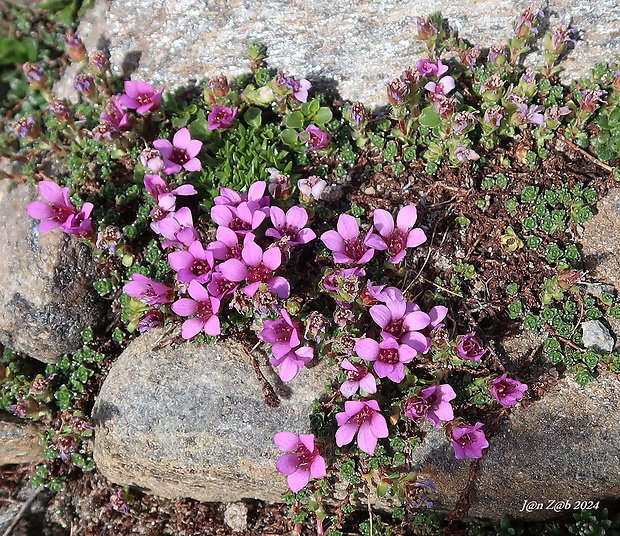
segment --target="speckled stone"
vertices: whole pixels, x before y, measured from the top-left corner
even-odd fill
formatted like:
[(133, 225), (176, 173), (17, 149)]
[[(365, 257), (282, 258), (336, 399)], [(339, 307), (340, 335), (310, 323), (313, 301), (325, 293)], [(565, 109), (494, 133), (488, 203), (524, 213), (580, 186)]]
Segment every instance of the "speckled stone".
[[(96, 9), (98, 16), (83, 23), (80, 32), (90, 40), (109, 45), (113, 64), (118, 71), (133, 72), (132, 78), (170, 87), (187, 84), (190, 79), (198, 80), (224, 72), (228, 77), (248, 71), (246, 53), (249, 42), (258, 41), (268, 46), (270, 66), (316, 81), (331, 81), (345, 99), (362, 101), (370, 106), (386, 105), (385, 84), (424, 56), (421, 45), (416, 39), (416, 18), (439, 10), (465, 38), (486, 47), (506, 41), (511, 35), (513, 21), (532, 3), (528, 0), (467, 0), (460, 2), (445, 0), (387, 0), (380, 2), (365, 0), (210, 0), (97, 0)], [(620, 12), (618, 0), (583, 2), (576, 0), (551, 0), (545, 3), (553, 25), (563, 16), (581, 31), (581, 37), (564, 64), (568, 78), (586, 75), (595, 62), (620, 57)]]
[(43, 427), (27, 421), (15, 418), (11, 415), (0, 411), (0, 466), (7, 464), (21, 464), (37, 462), (43, 460), (44, 452), (43, 448), (39, 443), (39, 434), (43, 431)]
[(94, 456), (98, 469), (114, 483), (135, 485), (165, 497), (191, 497), (202, 501), (231, 502), (254, 498), (278, 502), (287, 488), (286, 479), (274, 470), (279, 454), (272, 437), (281, 430), (307, 434), (311, 402), (323, 391), (326, 380), (325, 371), (320, 367), (302, 370), (296, 381), (284, 385), (269, 365), (263, 366), (264, 372), (280, 396), (281, 404), (276, 408), (268, 407), (246, 351), (239, 344), (228, 341), (220, 344), (201, 345), (188, 342), (176, 347), (168, 346), (158, 350), (153, 349), (162, 336), (161, 330), (154, 330), (134, 340), (113, 365), (102, 387), (93, 411), (95, 426)]
[(0, 342), (8, 347), (45, 362), (56, 362), (66, 353), (74, 352), (82, 346), (81, 332), (90, 325), (97, 325), (106, 318), (107, 309), (92, 286), (96, 266), (91, 256), (90, 249), (78, 239), (54, 230), (44, 234), (39, 234), (37, 222), (26, 213), (26, 207), (32, 201), (38, 199), (38, 187), (26, 184), (17, 184), (5, 179), (0, 182), (0, 267)]

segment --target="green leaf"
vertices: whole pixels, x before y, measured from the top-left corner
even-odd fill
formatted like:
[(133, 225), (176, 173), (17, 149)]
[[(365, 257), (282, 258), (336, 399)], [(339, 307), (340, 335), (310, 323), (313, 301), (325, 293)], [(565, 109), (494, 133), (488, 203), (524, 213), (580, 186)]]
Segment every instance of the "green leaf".
[(293, 148), (297, 148), (301, 146), (300, 138), (299, 139), (295, 130), (289, 128), (282, 131), (281, 136), (282, 141), (286, 144)]
[(183, 113), (183, 114), (177, 117), (172, 118), (171, 122), (174, 127), (179, 129), (185, 127), (190, 119), (190, 115), (187, 113)]
[(333, 115), (331, 109), (326, 107), (321, 107), (313, 117), (313, 121), (318, 125), (321, 126), (327, 123), (332, 119)]
[(421, 125), (429, 128), (433, 128), (441, 124), (441, 117), (435, 110), (432, 106), (428, 106), (423, 109), (419, 117), (419, 121)]
[(259, 108), (253, 107), (249, 107), (246, 111), (243, 116), (244, 120), (251, 126), (257, 129), (261, 126), (262, 122), (262, 112)]
[(304, 120), (304, 114), (300, 111), (295, 111), (286, 116), (286, 126), (290, 129), (299, 129), (303, 128)]
[(208, 121), (203, 117), (195, 120), (190, 124), (188, 128), (192, 138), (194, 139), (198, 139), (202, 141), (206, 141), (210, 136), (210, 132), (208, 129)]

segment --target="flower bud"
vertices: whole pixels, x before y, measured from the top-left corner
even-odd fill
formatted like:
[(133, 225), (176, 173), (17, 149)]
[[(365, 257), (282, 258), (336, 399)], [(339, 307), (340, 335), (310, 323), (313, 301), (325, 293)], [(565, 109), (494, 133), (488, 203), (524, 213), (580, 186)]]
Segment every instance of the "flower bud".
[(88, 62), (89, 69), (94, 72), (101, 74), (109, 69), (109, 61), (108, 57), (106, 53), (100, 50), (95, 50), (91, 55)]
[(68, 104), (64, 100), (58, 99), (53, 99), (48, 108), (48, 109), (59, 121), (66, 122), (70, 121), (73, 115), (72, 111)]
[(219, 97), (225, 97), (229, 92), (229, 86), (226, 77), (222, 74), (214, 77), (210, 80), (208, 85), (212, 92), (214, 96)]
[(73, 33), (70, 29), (63, 37), (66, 49), (67, 54), (71, 60), (76, 61), (80, 61), (86, 57), (87, 53), (86, 49), (83, 43), (79, 37), (77, 33)]
[(25, 75), (31, 87), (37, 89), (41, 89), (45, 87), (48, 80), (48, 78), (44, 71), (42, 67), (28, 62), (23, 64), (22, 68)]
[(96, 88), (95, 82), (92, 76), (84, 74), (79, 74), (76, 78), (74, 84), (74, 88), (81, 94), (90, 99), (92, 99), (96, 94), (97, 89)]
[(11, 127), (14, 133), (21, 138), (36, 139), (41, 132), (39, 127), (33, 117), (24, 117), (14, 122)]
[(418, 39), (425, 41), (430, 39), (437, 35), (438, 31), (436, 27), (432, 24), (430, 19), (426, 17), (417, 17), (417, 25)]

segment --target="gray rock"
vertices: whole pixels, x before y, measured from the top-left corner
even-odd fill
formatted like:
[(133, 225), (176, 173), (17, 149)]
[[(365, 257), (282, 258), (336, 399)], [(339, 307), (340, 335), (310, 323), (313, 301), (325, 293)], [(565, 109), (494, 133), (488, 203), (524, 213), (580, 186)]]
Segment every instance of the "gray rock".
[(269, 365), (263, 368), (271, 383), (277, 390), (282, 402), (277, 408), (267, 406), (247, 353), (237, 344), (197, 345), (188, 342), (177, 347), (168, 346), (159, 350), (153, 349), (162, 336), (161, 330), (154, 330), (133, 341), (114, 364), (102, 387), (93, 411), (95, 426), (94, 458), (100, 471), (113, 482), (139, 486), (164, 497), (192, 497), (202, 501), (235, 502), (244, 499), (256, 498), (277, 502), (287, 488), (286, 479), (274, 470), (279, 454), (272, 437), (280, 431), (306, 433), (309, 427), (310, 404), (323, 390), (326, 380), (325, 372), (320, 366), (302, 371), (296, 381), (283, 385)]
[(39, 443), (39, 435), (44, 429), (31, 422), (17, 419), (8, 414), (2, 412), (0, 415), (0, 466), (7, 464), (20, 464), (37, 462), (43, 460), (44, 452), (43, 448)]
[[(616, 500), (620, 495), (620, 448), (615, 439), (620, 433), (620, 383), (615, 377), (607, 376), (580, 388), (571, 378), (565, 378), (541, 400), (526, 407), (516, 407), (500, 424), (497, 431), (490, 439), (490, 446), (481, 460), (472, 491), (469, 515), (497, 519), (507, 516), (532, 520), (550, 519), (573, 509), (578, 501)], [(448, 511), (454, 508), (467, 484), (470, 473), (471, 462), (454, 458), (453, 449), (446, 441), (441, 430), (435, 430), (427, 436), (421, 449), (416, 452), (415, 467), (436, 483), (438, 496), (435, 504), (440, 511)], [(570, 501), (572, 506), (558, 512), (546, 508), (550, 501)], [(536, 506), (532, 511), (521, 511), (526, 502)]]
[(247, 529), (248, 506), (244, 503), (238, 502), (228, 504), (224, 512), (224, 521), (228, 527), (232, 529), (235, 532), (241, 532)]
[[(258, 383), (242, 349), (229, 343), (208, 346), (191, 344), (152, 350), (163, 334), (158, 330), (142, 336), (132, 343), (113, 366), (95, 406), (96, 435), (94, 453), (99, 470), (108, 478), (119, 485), (137, 485), (163, 497), (191, 497), (206, 501), (229, 502), (251, 497), (277, 502), (286, 488), (285, 479), (273, 467), (280, 454), (271, 441), (276, 431), (306, 432), (311, 401), (322, 389), (326, 374), (319, 367), (302, 371), (277, 409), (266, 406)], [(569, 500), (574, 501), (611, 499), (620, 496), (620, 448), (613, 439), (620, 434), (620, 380), (605, 376), (582, 389), (572, 379), (564, 379), (541, 400), (512, 410), (503, 418), (480, 465), (471, 497), (470, 515), (498, 519), (505, 515), (544, 520), (558, 515), (552, 510), (520, 511), (525, 501)], [(457, 460), (442, 430), (430, 430), (421, 448), (414, 451), (413, 465), (422, 477), (430, 477), (438, 487), (437, 507), (441, 512), (454, 509), (470, 475), (470, 460)], [(271, 372), (270, 381), (280, 389), (285, 389)]]
[(586, 321), (581, 324), (583, 336), (583, 343), (586, 348), (594, 348), (607, 353), (612, 352), (614, 347), (615, 342), (607, 327), (598, 320), (592, 320), (590, 321)]
[(82, 346), (81, 332), (90, 325), (98, 325), (106, 316), (106, 309), (92, 286), (95, 276), (96, 265), (92, 259), (89, 248), (78, 239), (56, 230), (43, 234), (39, 234), (36, 221), (26, 213), (27, 204), (38, 198), (38, 188), (27, 184), (15, 184), (8, 180), (1, 180), (0, 187), (0, 257), (3, 261), (0, 265), (0, 342), (8, 347), (45, 362), (55, 362), (65, 353), (74, 352)]
[[(459, 3), (446, 0), (388, 0), (379, 3), (368, 0), (239, 0), (234, 2), (197, 0), (99, 0), (96, 9), (105, 13), (105, 24), (97, 24), (87, 21), (80, 30), (81, 35), (99, 35), (101, 43), (109, 43), (112, 63), (118, 71), (133, 72), (132, 78), (170, 87), (187, 84), (188, 79), (200, 79), (224, 72), (230, 77), (247, 71), (246, 51), (249, 43), (259, 41), (268, 47), (270, 65), (314, 80), (333, 79), (343, 98), (364, 101), (368, 106), (386, 105), (385, 84), (426, 54), (416, 38), (416, 16), (425, 16), (440, 10), (464, 38), (486, 47), (506, 41), (511, 35), (513, 21), (532, 3), (528, 0), (467, 0)], [(566, 73), (574, 77), (587, 75), (596, 61), (611, 61), (620, 55), (620, 12), (617, 0), (584, 3), (578, 0), (551, 0), (545, 3), (547, 12), (553, 13), (552, 25), (564, 16), (583, 36), (565, 62)]]

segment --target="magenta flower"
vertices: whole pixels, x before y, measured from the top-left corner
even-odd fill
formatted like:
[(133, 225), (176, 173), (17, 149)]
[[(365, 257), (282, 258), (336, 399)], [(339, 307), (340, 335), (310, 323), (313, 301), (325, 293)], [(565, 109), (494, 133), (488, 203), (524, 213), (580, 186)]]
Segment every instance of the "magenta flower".
[(297, 184), (301, 194), (305, 199), (313, 201), (318, 201), (321, 197), (324, 190), (327, 184), (326, 181), (316, 176), (311, 176), (305, 179), (300, 179)]
[(308, 80), (304, 79), (297, 81), (293, 78), (281, 72), (276, 76), (276, 85), (282, 87), (289, 89), (292, 93), (291, 96), (296, 100), (303, 103), (307, 102), (308, 94), (308, 90), (313, 86)]
[(266, 230), (265, 235), (279, 240), (286, 238), (288, 246), (294, 246), (307, 243), (315, 239), (316, 235), (313, 230), (305, 227), (308, 221), (308, 214), (304, 208), (297, 206), (291, 207), (285, 214), (283, 210), (276, 206), (270, 207), (270, 217), (274, 227)]
[(424, 88), (430, 92), (429, 99), (433, 102), (445, 98), (455, 87), (455, 83), (454, 79), (450, 76), (445, 76), (436, 83), (431, 81), (426, 84)]
[(491, 382), (490, 392), (495, 399), (504, 407), (508, 407), (516, 405), (523, 396), (528, 387), (527, 385), (516, 380), (508, 378), (506, 373)]
[(326, 467), (324, 458), (321, 455), (321, 450), (315, 439), (313, 434), (301, 434), (298, 436), (290, 432), (280, 432), (274, 436), (274, 441), (279, 450), (292, 453), (281, 456), (276, 465), (276, 469), (281, 473), (287, 475), (287, 481), (291, 491), (296, 493), (305, 487), (309, 481), (310, 477), (317, 478), (322, 478), (326, 476)]
[(455, 457), (458, 459), (468, 458), (477, 459), (482, 457), (482, 450), (489, 446), (484, 433), (481, 429), (484, 425), (478, 421), (474, 426), (466, 424), (456, 425), (448, 427), (448, 436), (451, 442), (455, 452)]
[(247, 194), (241, 193), (241, 194), (229, 188), (221, 187), (220, 190), (220, 195), (215, 197), (214, 200), (215, 205), (226, 205), (232, 207), (236, 207), (243, 202), (249, 202), (253, 207), (252, 202), (257, 203), (260, 208), (267, 214), (268, 210), (264, 211), (270, 204), (269, 196), (263, 195), (268, 184), (264, 181), (257, 181), (250, 186)]
[(159, 139), (153, 142), (154, 147), (159, 150), (164, 158), (164, 173), (171, 174), (177, 173), (184, 169), (188, 171), (200, 171), (202, 168), (200, 160), (196, 158), (202, 147), (202, 141), (191, 139), (188, 128), (183, 128), (174, 135), (172, 144), (169, 140)]
[(208, 114), (208, 130), (214, 130), (220, 128), (226, 129), (232, 126), (237, 112), (237, 108), (230, 109), (232, 108), (217, 105), (213, 107), (212, 111)]
[(467, 333), (469, 334), (461, 336), (456, 346), (456, 352), (459, 358), (469, 361), (479, 361), (487, 351), (482, 345), (482, 342), (476, 336), (474, 332)]
[(352, 363), (346, 358), (341, 362), (341, 367), (347, 371), (347, 380), (340, 386), (340, 391), (345, 398), (349, 398), (355, 394), (359, 389), (369, 394), (373, 394), (377, 392), (376, 380), (375, 378), (366, 366), (360, 363)]
[(93, 207), (92, 203), (85, 203), (79, 212), (69, 199), (69, 187), (62, 188), (57, 184), (51, 181), (40, 181), (39, 186), (40, 194), (48, 202), (36, 201), (29, 204), (26, 210), (31, 217), (42, 220), (38, 228), (42, 234), (59, 227), (64, 233), (80, 236), (85, 236), (89, 234), (92, 228), (92, 222), (90, 217)]
[(236, 282), (246, 281), (249, 283), (242, 290), (247, 296), (252, 297), (258, 290), (261, 284), (265, 284), (270, 291), (282, 298), (287, 298), (290, 294), (290, 286), (288, 281), (280, 276), (273, 277), (273, 272), (279, 268), (282, 262), (282, 255), (279, 248), (271, 248), (263, 252), (260, 246), (251, 240), (245, 240), (242, 252), (242, 260), (232, 258), (219, 265), (220, 271), (229, 281)]
[(406, 416), (414, 421), (424, 417), (429, 418), (433, 423), (435, 428), (441, 427), (442, 423), (453, 420), (454, 416), (452, 407), (450, 401), (456, 398), (456, 394), (451, 386), (447, 384), (431, 386), (422, 390), (418, 395), (408, 399), (406, 402), (404, 412)]
[(328, 146), (330, 141), (328, 133), (321, 130), (315, 125), (309, 125), (305, 130), (307, 137), (298, 133), (296, 135), (311, 146), (307, 149), (314, 151), (322, 149)]
[(211, 217), (214, 222), (220, 226), (226, 227), (231, 229), (236, 233), (242, 236), (246, 235), (257, 229), (262, 223), (266, 217), (265, 209), (261, 209), (257, 202), (249, 201), (241, 201), (237, 207), (231, 205), (219, 204), (214, 205), (211, 210)]
[(545, 126), (545, 119), (544, 115), (540, 112), (544, 111), (544, 107), (540, 105), (533, 105), (528, 107), (528, 105), (521, 103), (516, 103), (519, 110), (516, 115), (520, 123), (527, 123)]
[(158, 175), (146, 174), (144, 177), (144, 184), (147, 191), (160, 206), (164, 207), (173, 207), (169, 210), (174, 210), (176, 195), (187, 196), (198, 194), (197, 193), (196, 189), (190, 184), (181, 185), (173, 190), (171, 190), (167, 182)]
[(160, 108), (163, 90), (156, 91), (154, 87), (147, 83), (142, 81), (125, 81), (124, 86), (126, 93), (120, 97), (120, 103), (127, 108), (131, 109), (135, 109), (137, 113), (142, 115), (149, 111), (155, 111)]
[(335, 436), (337, 446), (341, 447), (352, 442), (356, 434), (358, 447), (364, 452), (372, 456), (375, 451), (378, 439), (388, 437), (387, 423), (384, 417), (381, 415), (379, 406), (376, 400), (363, 401), (359, 400), (357, 401), (345, 401), (344, 412), (336, 414), (336, 419), (339, 427)]
[(286, 382), (292, 380), (298, 375), (301, 368), (302, 368), (313, 359), (313, 347), (305, 346), (294, 349), (292, 349), (284, 355), (279, 357), (274, 357), (270, 359), (270, 364), (275, 367), (280, 367), (278, 373), (282, 381)]
[(374, 227), (380, 233), (381, 238), (372, 242), (373, 248), (381, 250), (386, 250), (390, 255), (388, 262), (398, 264), (404, 257), (406, 253), (406, 248), (416, 247), (425, 242), (427, 238), (423, 230), (418, 228), (413, 229), (417, 218), (417, 212), (416, 207), (412, 205), (401, 208), (397, 216), (395, 229), (394, 220), (391, 214), (385, 210), (377, 208), (374, 212)]
[(165, 247), (173, 246), (190, 246), (194, 241), (199, 239), (199, 235), (193, 225), (193, 220), (191, 212), (188, 207), (183, 207), (174, 213), (157, 222), (157, 232), (169, 240), (161, 244)]
[(285, 308), (280, 309), (281, 318), (274, 320), (264, 320), (264, 328), (258, 336), (263, 340), (273, 345), (271, 350), (276, 357), (281, 357), (287, 353), (292, 349), (298, 347), (301, 343), (301, 325), (298, 321), (293, 321)]
[(125, 284), (123, 288), (123, 292), (131, 297), (139, 300), (151, 306), (161, 304), (171, 303), (174, 298), (174, 289), (166, 284), (160, 283), (138, 273), (132, 274), (132, 280)]
[(334, 262), (339, 263), (346, 263), (363, 264), (369, 261), (373, 257), (375, 249), (366, 247), (368, 242), (371, 238), (372, 234), (369, 230), (363, 242), (359, 239), (360, 231), (356, 218), (346, 214), (340, 214), (337, 225), (337, 232), (332, 230), (326, 232), (321, 235), (321, 239), (327, 248), (334, 252)]
[(425, 76), (429, 76), (440, 77), (448, 71), (448, 66), (445, 65), (439, 60), (435, 63), (428, 59), (420, 59), (417, 63), (417, 69), (421, 75)]
[(378, 343), (370, 338), (364, 338), (357, 341), (355, 346), (355, 350), (358, 356), (367, 361), (372, 361), (374, 370), (378, 377), (382, 378), (386, 377), (396, 383), (400, 383), (404, 380), (406, 373), (404, 365), (412, 361), (417, 356), (417, 351), (408, 345), (398, 343), (396, 339), (390, 337)]
[(454, 155), (459, 162), (463, 162), (472, 161), (478, 160), (480, 157), (478, 153), (473, 150), (468, 148), (462, 145), (457, 147), (454, 151)]
[(182, 337), (185, 339), (191, 339), (203, 330), (207, 335), (216, 336), (221, 334), (220, 321), (217, 315), (220, 307), (220, 300), (210, 295), (204, 287), (198, 282), (194, 280), (189, 283), (188, 292), (191, 298), (182, 298), (172, 304), (171, 309), (177, 314), (184, 317), (195, 315), (194, 317), (185, 321), (182, 326)]
[(425, 329), (430, 323), (430, 319), (429, 315), (419, 310), (413, 310), (413, 304), (409, 304), (403, 300), (390, 300), (384, 305), (375, 305), (370, 308), (370, 314), (373, 319), (382, 329), (381, 336), (385, 338), (393, 338), (403, 344), (410, 346), (419, 353), (426, 353), (430, 348), (430, 340), (420, 331)]
[(129, 130), (132, 125), (132, 120), (121, 105), (119, 98), (113, 97), (106, 103), (104, 110), (100, 115), (100, 119), (117, 130), (122, 131)]
[(168, 259), (170, 266), (177, 274), (178, 280), (184, 283), (188, 283), (194, 280), (200, 283), (207, 283), (211, 278), (211, 274), (213, 270), (215, 262), (214, 256), (212, 252), (204, 249), (200, 241), (196, 240), (189, 246), (187, 250), (176, 251), (169, 254)]
[(156, 309), (153, 309), (144, 314), (140, 319), (136, 325), (136, 327), (140, 333), (144, 333), (149, 331), (164, 324), (164, 316), (162, 312)]

